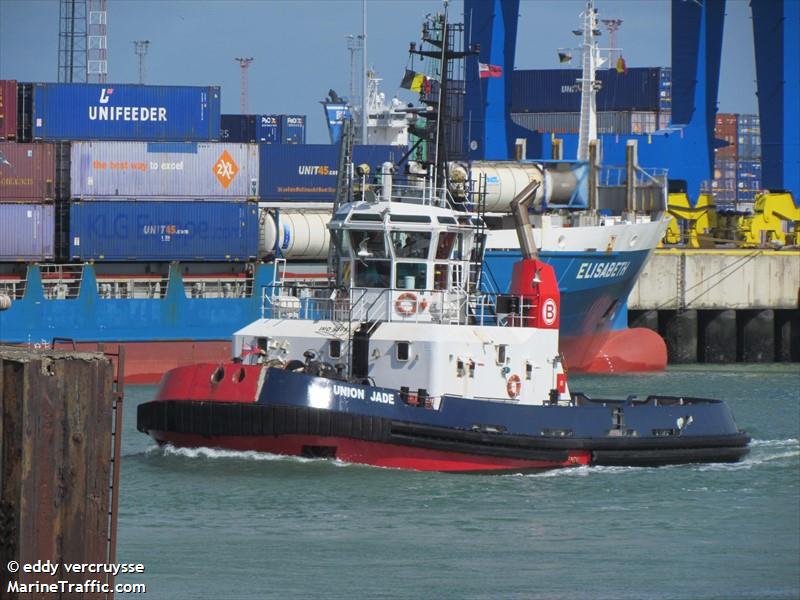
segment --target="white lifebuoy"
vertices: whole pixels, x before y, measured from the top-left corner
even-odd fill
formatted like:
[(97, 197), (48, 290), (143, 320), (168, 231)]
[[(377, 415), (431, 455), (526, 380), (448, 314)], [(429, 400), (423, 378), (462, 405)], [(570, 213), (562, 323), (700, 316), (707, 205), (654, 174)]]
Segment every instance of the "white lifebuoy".
[(415, 294), (408, 292), (404, 292), (398, 296), (395, 302), (395, 306), (396, 312), (402, 316), (411, 316), (417, 312), (418, 306), (417, 296)]

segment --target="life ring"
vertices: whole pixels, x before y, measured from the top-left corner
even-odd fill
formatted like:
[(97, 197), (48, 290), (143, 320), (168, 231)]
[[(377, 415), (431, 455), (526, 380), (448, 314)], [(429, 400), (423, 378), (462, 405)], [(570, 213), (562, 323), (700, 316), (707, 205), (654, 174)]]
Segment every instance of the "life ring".
[(418, 304), (417, 297), (415, 294), (408, 292), (404, 292), (397, 297), (395, 304), (395, 308), (398, 314), (402, 316), (411, 316), (417, 312)]
[(517, 398), (520, 394), (522, 385), (520, 377), (516, 374), (512, 374), (507, 381), (507, 393), (510, 398)]

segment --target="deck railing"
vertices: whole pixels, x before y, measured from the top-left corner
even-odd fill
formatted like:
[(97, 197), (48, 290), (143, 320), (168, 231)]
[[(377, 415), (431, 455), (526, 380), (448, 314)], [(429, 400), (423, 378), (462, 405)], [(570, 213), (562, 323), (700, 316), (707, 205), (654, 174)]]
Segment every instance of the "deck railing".
[(493, 293), (470, 294), (462, 291), (434, 290), (410, 290), (402, 288), (375, 289), (371, 288), (332, 289), (328, 287), (306, 287), (275, 284), (262, 289), (262, 319), (290, 319), (347, 323), (349, 328), (352, 323), (387, 322), (464, 325), (501, 326), (528, 326), (533, 324), (539, 306), (528, 298), (504, 296)]

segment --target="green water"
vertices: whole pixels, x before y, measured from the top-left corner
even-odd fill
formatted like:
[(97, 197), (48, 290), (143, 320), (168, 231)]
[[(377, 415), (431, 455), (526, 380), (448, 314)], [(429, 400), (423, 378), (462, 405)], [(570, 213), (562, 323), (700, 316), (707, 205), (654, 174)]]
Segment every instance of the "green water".
[(679, 599), (800, 598), (800, 366), (743, 366), (674, 368), (663, 374), (607, 377), (572, 376), (570, 388), (601, 397), (671, 393), (722, 398), (730, 403), (739, 425), (754, 437), (751, 454), (740, 464), (652, 468), (584, 468), (521, 476), (482, 476), (408, 472), (322, 461), (210, 450), (161, 450), (135, 429), (135, 405), (152, 398), (154, 386), (131, 386), (127, 388), (119, 529), (118, 561), (145, 563), (146, 573), (119, 579), (123, 583), (146, 583), (149, 598), (179, 599), (272, 598)]

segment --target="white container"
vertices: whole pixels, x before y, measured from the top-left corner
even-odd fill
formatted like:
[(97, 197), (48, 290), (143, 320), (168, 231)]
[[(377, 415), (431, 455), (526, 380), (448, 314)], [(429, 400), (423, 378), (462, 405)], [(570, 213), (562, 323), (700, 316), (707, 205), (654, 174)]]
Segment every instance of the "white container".
[(151, 197), (179, 199), (236, 197), (241, 199), (257, 197), (258, 191), (259, 163), (259, 149), (257, 144), (244, 144), (205, 142), (148, 143), (144, 142), (73, 142), (71, 150), (71, 195), (73, 199), (90, 200), (94, 197), (120, 197), (141, 199)]

